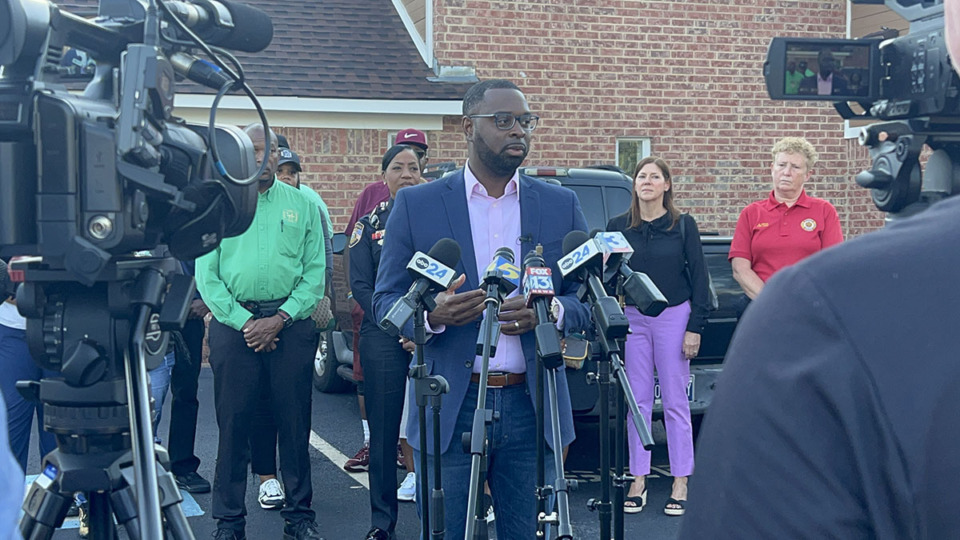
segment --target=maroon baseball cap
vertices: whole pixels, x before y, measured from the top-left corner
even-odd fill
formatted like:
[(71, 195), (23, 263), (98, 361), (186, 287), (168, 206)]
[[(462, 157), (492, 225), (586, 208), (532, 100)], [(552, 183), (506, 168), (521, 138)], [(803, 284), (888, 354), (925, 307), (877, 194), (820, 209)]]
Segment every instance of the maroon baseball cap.
[(409, 128), (398, 131), (395, 141), (395, 144), (413, 145), (421, 148), (427, 151), (428, 147), (425, 133), (415, 129)]

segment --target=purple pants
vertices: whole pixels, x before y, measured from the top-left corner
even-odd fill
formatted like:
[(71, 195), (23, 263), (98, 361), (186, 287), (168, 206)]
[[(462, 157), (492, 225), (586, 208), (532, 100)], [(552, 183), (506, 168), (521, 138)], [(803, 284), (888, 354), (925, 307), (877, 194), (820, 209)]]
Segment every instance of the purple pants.
[[(691, 421), (686, 389), (689, 380), (690, 366), (682, 351), (683, 338), (691, 310), (689, 301), (679, 305), (666, 308), (658, 317), (650, 317), (640, 314), (635, 307), (627, 306), (625, 310), (632, 332), (628, 337), (625, 349), (625, 369), (637, 401), (639, 411), (650, 424), (654, 399), (654, 368), (660, 381), (671, 472), (676, 478), (692, 475), (694, 467), (694, 456)], [(627, 422), (630, 460), (630, 471), (634, 476), (647, 475), (650, 471), (650, 452), (643, 449), (630, 417)]]

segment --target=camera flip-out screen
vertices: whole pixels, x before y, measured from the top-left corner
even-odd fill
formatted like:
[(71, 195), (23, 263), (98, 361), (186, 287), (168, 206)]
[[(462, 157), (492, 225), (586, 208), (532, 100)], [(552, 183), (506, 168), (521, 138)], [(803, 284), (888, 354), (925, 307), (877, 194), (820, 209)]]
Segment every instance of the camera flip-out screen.
[(880, 73), (879, 64), (879, 40), (806, 39), (800, 38), (774, 38), (769, 49), (764, 71), (768, 92), (772, 99), (783, 100), (872, 101), (878, 97)]

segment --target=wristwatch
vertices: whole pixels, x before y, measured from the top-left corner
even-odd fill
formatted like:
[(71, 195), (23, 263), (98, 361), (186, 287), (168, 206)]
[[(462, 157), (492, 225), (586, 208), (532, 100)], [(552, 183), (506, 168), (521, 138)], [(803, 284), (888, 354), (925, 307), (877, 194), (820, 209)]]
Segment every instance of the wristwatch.
[(281, 310), (278, 310), (277, 313), (283, 320), (283, 327), (288, 328), (293, 325), (294, 320), (287, 314)]
[(550, 317), (553, 322), (557, 322), (560, 316), (561, 304), (559, 300), (555, 297), (551, 299), (550, 312)]

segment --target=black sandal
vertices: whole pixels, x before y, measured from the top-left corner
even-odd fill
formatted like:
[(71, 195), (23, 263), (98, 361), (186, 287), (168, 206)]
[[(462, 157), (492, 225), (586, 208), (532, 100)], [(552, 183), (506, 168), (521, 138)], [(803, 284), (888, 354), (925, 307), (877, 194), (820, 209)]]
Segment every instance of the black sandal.
[(685, 512), (685, 500), (678, 500), (673, 498), (669, 498), (665, 505), (664, 509), (664, 513), (669, 516), (683, 516)]
[(646, 504), (647, 498), (647, 491), (646, 487), (640, 496), (630, 496), (625, 498), (623, 507), (623, 511), (628, 514), (633, 514), (641, 512)]

